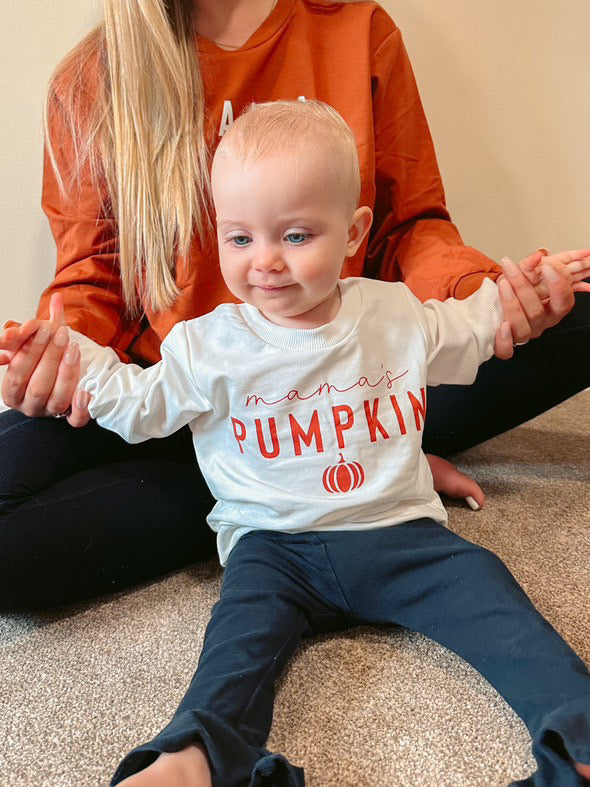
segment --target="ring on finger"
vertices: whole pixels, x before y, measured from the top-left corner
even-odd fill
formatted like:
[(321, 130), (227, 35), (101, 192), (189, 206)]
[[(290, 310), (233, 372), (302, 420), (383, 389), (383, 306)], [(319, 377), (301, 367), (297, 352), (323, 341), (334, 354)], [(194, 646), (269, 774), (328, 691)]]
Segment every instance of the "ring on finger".
[(60, 419), (68, 417), (71, 413), (72, 411), (71, 404), (65, 411), (53, 414), (53, 418)]

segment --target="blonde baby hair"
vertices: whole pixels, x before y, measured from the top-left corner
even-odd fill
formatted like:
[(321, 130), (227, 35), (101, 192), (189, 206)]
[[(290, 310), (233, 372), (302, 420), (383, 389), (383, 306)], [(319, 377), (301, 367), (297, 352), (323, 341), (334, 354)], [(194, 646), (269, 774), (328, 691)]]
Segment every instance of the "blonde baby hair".
[(339, 113), (327, 103), (317, 100), (279, 100), (275, 101), (250, 104), (235, 121), (219, 143), (214, 160), (221, 156), (236, 154), (246, 164), (272, 154), (295, 150), (303, 156), (311, 149), (321, 153), (323, 162), (333, 170), (339, 190), (352, 214), (358, 206), (361, 184), (357, 147), (353, 133)]

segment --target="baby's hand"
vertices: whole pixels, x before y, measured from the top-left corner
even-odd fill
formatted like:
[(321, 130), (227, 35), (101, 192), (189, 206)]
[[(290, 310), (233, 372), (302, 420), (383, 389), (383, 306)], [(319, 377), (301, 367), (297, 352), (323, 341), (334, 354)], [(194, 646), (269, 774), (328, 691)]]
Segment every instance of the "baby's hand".
[[(21, 325), (13, 322), (5, 323), (4, 333), (0, 335), (0, 365), (5, 365), (9, 363), (17, 352), (31, 339), (45, 345), (52, 331), (52, 326), (49, 320), (32, 319)], [(77, 389), (74, 394), (68, 411), (67, 420), (71, 426), (78, 428), (86, 425), (90, 419), (88, 408), (91, 395), (84, 391)], [(72, 343), (69, 347), (74, 348), (74, 352), (78, 352), (76, 343)]]
[(22, 325), (14, 322), (5, 323), (4, 332), (0, 337), (0, 363), (8, 367), (2, 381), (2, 397), (6, 405), (31, 417), (45, 417), (64, 413), (69, 406), (79, 377), (80, 365), (80, 350), (76, 342), (69, 342), (69, 333), (65, 317), (62, 299), (60, 293), (54, 293), (50, 300), (50, 320), (30, 320)]
[[(521, 260), (519, 264), (520, 270), (534, 287), (540, 299), (544, 301), (550, 296), (543, 273), (543, 266), (546, 265), (552, 268), (558, 273), (563, 275), (569, 280), (573, 292), (590, 292), (590, 282), (583, 281), (590, 277), (590, 249), (584, 249), (565, 251), (551, 255), (548, 250), (543, 248), (539, 252)], [(507, 258), (503, 258), (503, 264)]]
[(35, 339), (41, 343), (45, 344), (51, 333), (51, 326), (50, 321), (46, 320), (31, 319), (22, 325), (13, 321), (7, 321), (4, 325), (4, 331), (0, 336), (0, 365), (5, 365), (9, 363), (14, 356), (33, 335), (37, 334)]
[(496, 357), (503, 359), (511, 358), (514, 352), (513, 345), (525, 342), (540, 335), (546, 329), (558, 323), (575, 305), (574, 292), (590, 291), (590, 285), (582, 280), (590, 276), (590, 249), (567, 251), (551, 256), (547, 249), (540, 249), (516, 264), (507, 258), (502, 259), (504, 270), (498, 281), (504, 321), (497, 331), (494, 350)]

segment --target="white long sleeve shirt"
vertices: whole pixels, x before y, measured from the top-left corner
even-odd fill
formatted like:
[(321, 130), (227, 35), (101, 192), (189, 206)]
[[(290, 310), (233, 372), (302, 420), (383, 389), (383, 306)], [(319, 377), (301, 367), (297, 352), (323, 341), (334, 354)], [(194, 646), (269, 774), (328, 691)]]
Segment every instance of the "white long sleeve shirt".
[(429, 466), (421, 448), (427, 386), (445, 383), (468, 384), (474, 381), (479, 364), (492, 355), (495, 333), (502, 317), (495, 284), (488, 280), (468, 299), (420, 302), (404, 284), (347, 278), (339, 283), (342, 304), (333, 322), (312, 330), (294, 330), (271, 323), (249, 304), (226, 304), (197, 319), (175, 325), (161, 346), (162, 361), (146, 369), (120, 363), (115, 353), (78, 334), (85, 371), (79, 386), (93, 395), (89, 410), (98, 423), (132, 442), (168, 435), (189, 423), (200, 468), (217, 502), (207, 520), (217, 535), (219, 557), (223, 565), (238, 539), (253, 528), (290, 532), (332, 529), (359, 529), (389, 526), (426, 516), (446, 524), (447, 514), (433, 487)]

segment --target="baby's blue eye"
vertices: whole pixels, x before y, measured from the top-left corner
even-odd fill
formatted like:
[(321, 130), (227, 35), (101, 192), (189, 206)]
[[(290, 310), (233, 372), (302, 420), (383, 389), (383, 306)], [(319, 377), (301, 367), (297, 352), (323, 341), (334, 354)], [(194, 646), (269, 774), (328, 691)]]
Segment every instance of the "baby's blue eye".
[(288, 242), (294, 244), (301, 244), (306, 240), (307, 236), (305, 233), (295, 232), (291, 232), (293, 233), (289, 233), (285, 236)]
[(252, 240), (247, 236), (243, 235), (241, 236), (235, 236), (231, 238), (231, 242), (236, 246), (243, 247), (249, 244)]

